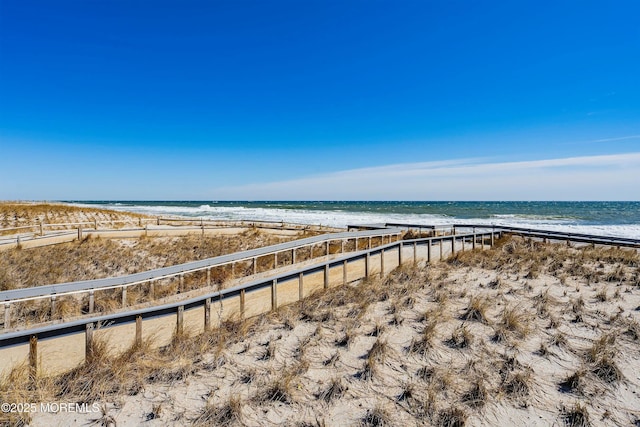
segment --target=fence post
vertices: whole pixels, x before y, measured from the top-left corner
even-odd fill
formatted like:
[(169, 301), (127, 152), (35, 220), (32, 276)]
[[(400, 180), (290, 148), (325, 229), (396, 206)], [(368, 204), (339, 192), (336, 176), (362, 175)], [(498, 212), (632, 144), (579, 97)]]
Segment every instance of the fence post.
[(184, 274), (180, 274), (179, 277), (179, 291), (182, 292), (184, 291)]
[(370, 255), (368, 251), (366, 254), (365, 261), (365, 278), (368, 278), (369, 276), (370, 259)]
[(330, 242), (328, 239), (326, 242), (326, 248), (325, 255), (328, 256), (329, 256)]
[(428, 240), (427, 243), (427, 262), (429, 263), (431, 262), (432, 254), (431, 256), (432, 248), (432, 240)]
[(452, 238), (452, 255), (456, 254), (455, 253), (455, 233), (454, 236)]
[(381, 267), (380, 274), (380, 278), (383, 278), (384, 276), (384, 249), (381, 249), (380, 256), (380, 269)]
[(56, 295), (52, 295), (51, 298), (51, 319), (52, 321), (54, 317), (56, 312)]
[(345, 242), (343, 238), (341, 241), (341, 253), (344, 253), (344, 250)]
[(6, 329), (10, 328), (10, 318), (11, 304), (9, 303), (5, 303), (4, 306), (4, 329)]
[(78, 240), (81, 241), (82, 239), (82, 227), (80, 224), (78, 227)]
[(476, 239), (477, 237), (475, 233), (475, 227), (474, 229), (473, 240), (472, 245), (472, 249), (475, 249), (476, 247)]
[(465, 247), (465, 241), (466, 239), (463, 235), (462, 240), (462, 250), (464, 253)]
[(367, 249), (371, 249), (371, 236), (369, 236), (368, 239), (368, 244)]
[(402, 252), (403, 248), (403, 245), (402, 240), (399, 244), (399, 249), (398, 258), (399, 266), (401, 266), (403, 262), (403, 256)]
[(439, 245), (440, 255), (439, 260), (442, 260), (443, 258), (443, 245), (444, 237), (441, 237), (440, 242), (439, 240)]
[(304, 293), (303, 280), (304, 275), (301, 271), (301, 273), (299, 273), (299, 301), (302, 301), (304, 297)]
[(329, 265), (327, 264), (325, 264), (324, 269), (324, 289), (328, 289), (329, 285)]
[(255, 275), (257, 272), (257, 260), (255, 256), (252, 260), (252, 264), (253, 274)]
[(136, 326), (135, 345), (137, 346), (141, 346), (142, 344), (142, 315), (137, 315), (136, 318)]
[(205, 299), (204, 314), (204, 330), (206, 331), (210, 331), (211, 327), (211, 299), (210, 297)]
[(43, 236), (43, 226), (42, 222), (39, 221), (39, 227), (40, 235)]
[(89, 292), (89, 313), (93, 313), (95, 308), (95, 299), (94, 292), (95, 291), (91, 290)]
[(291, 253), (292, 259), (292, 265), (296, 263), (296, 250), (294, 247), (292, 250), (292, 255)]
[(274, 268), (277, 268), (278, 262), (278, 254), (276, 251), (274, 254)]
[(355, 240), (355, 251), (358, 251), (358, 237), (356, 237)]
[(241, 289), (240, 292), (240, 308), (241, 318), (244, 319), (245, 317), (245, 289)]
[(178, 307), (177, 315), (176, 332), (177, 335), (182, 335), (184, 331), (184, 306), (182, 305)]
[(209, 266), (206, 271), (206, 282), (207, 286), (211, 287), (211, 269)]
[(30, 381), (34, 382), (37, 376), (38, 364), (37, 342), (38, 340), (37, 335), (31, 335), (29, 345), (29, 375)]
[(275, 280), (272, 280), (271, 290), (272, 304), (272, 310), (276, 310), (277, 308), (277, 289), (276, 291), (277, 285), (277, 279), (273, 279)]
[(348, 264), (348, 262), (349, 261), (345, 260), (343, 262), (343, 285), (346, 285), (347, 283)]
[(85, 363), (91, 363), (93, 356), (93, 341), (94, 323), (92, 322), (85, 325)]
[(127, 290), (126, 286), (123, 286), (122, 291), (122, 306), (123, 308), (126, 307), (127, 303)]
[(417, 242), (414, 241), (413, 244), (413, 263), (416, 264), (417, 262)]

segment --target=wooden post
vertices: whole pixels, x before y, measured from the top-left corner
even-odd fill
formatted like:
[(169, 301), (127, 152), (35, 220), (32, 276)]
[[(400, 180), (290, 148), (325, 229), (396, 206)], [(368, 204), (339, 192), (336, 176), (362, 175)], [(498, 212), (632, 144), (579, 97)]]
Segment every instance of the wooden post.
[(211, 299), (210, 297), (205, 299), (204, 312), (204, 330), (206, 331), (210, 331), (211, 329)]
[(301, 271), (301, 273), (299, 273), (299, 301), (302, 301), (304, 297), (304, 292), (303, 279), (304, 275)]
[(403, 244), (401, 241), (399, 244), (398, 254), (398, 258), (399, 266), (401, 266), (403, 262), (403, 256), (402, 252), (403, 248)]
[(52, 295), (51, 298), (51, 319), (53, 320), (54, 317), (56, 312), (56, 295)]
[(343, 238), (341, 241), (341, 253), (344, 253), (344, 250), (345, 242)]
[(93, 340), (94, 322), (86, 324), (85, 329), (85, 362), (90, 363), (93, 357)]
[(463, 235), (462, 240), (462, 250), (464, 253), (465, 245), (465, 241), (466, 239)]
[(30, 381), (34, 381), (37, 377), (38, 360), (37, 345), (37, 335), (31, 335), (29, 344), (29, 373)]
[(324, 269), (324, 289), (328, 289), (329, 285), (329, 265), (327, 264), (325, 264)]
[(381, 249), (380, 256), (380, 266), (381, 268), (380, 273), (380, 277), (383, 278), (384, 276), (384, 249)]
[(97, 219), (94, 218), (94, 228), (97, 232), (98, 229), (98, 226)]
[(245, 317), (245, 292), (247, 292), (243, 289), (241, 289), (240, 292), (240, 308), (241, 318), (244, 319)]
[(123, 308), (126, 307), (127, 303), (127, 290), (126, 286), (122, 288), (122, 306)]
[(473, 240), (472, 245), (472, 249), (475, 249), (476, 247), (476, 239), (477, 237), (475, 233), (475, 227), (474, 229)]
[(491, 237), (491, 247), (495, 246), (494, 245), (494, 234), (495, 232), (492, 228)]
[(368, 242), (367, 249), (371, 249), (371, 236), (368, 237)]
[(431, 263), (432, 254), (431, 256), (432, 250), (432, 242), (433, 241), (429, 240), (427, 242), (427, 262)]
[(417, 242), (414, 241), (413, 244), (413, 260), (414, 264), (417, 263)]
[(233, 262), (231, 262), (231, 278), (234, 278), (235, 276), (235, 263)]
[(370, 256), (369, 252), (368, 251), (366, 254), (365, 261), (365, 278), (369, 277)]
[(439, 260), (442, 260), (443, 258), (443, 243), (444, 237), (442, 237), (439, 242), (440, 256)]
[(206, 282), (208, 287), (212, 286), (211, 285), (211, 269), (209, 266), (206, 271)]
[(95, 299), (94, 292), (95, 291), (91, 290), (89, 292), (89, 313), (93, 313), (95, 308)]
[(278, 256), (277, 252), (275, 253), (274, 254), (274, 268), (276, 268), (278, 264)]
[(257, 275), (257, 259), (255, 256), (252, 260), (252, 266), (254, 276), (256, 273)]
[(343, 285), (346, 285), (347, 283), (348, 264), (348, 262), (349, 261), (345, 260), (343, 262)]
[(4, 329), (6, 329), (10, 328), (10, 320), (11, 304), (9, 303), (5, 303), (4, 306)]
[(330, 248), (330, 242), (328, 239), (326, 242), (326, 246), (325, 255), (328, 256), (329, 256)]
[(292, 265), (296, 263), (296, 250), (294, 247), (291, 252), (293, 253), (291, 253), (292, 259)]
[(177, 315), (176, 332), (177, 335), (182, 335), (184, 331), (184, 305), (183, 307), (182, 305), (178, 307)]
[(356, 237), (355, 240), (355, 251), (358, 251), (358, 237)]
[(276, 310), (277, 308), (277, 279), (273, 279), (275, 280), (272, 280), (271, 290), (272, 304), (272, 310)]
[(142, 344), (142, 315), (137, 315), (136, 318), (136, 326), (135, 345), (137, 346), (141, 346)]
[(39, 226), (40, 236), (43, 236), (44, 232), (43, 234), (43, 226), (42, 222), (39, 221)]
[(81, 241), (82, 239), (82, 227), (80, 224), (78, 227), (78, 240)]
[(179, 277), (179, 291), (181, 294), (184, 290), (184, 274), (180, 274)]
[(455, 253), (455, 234), (452, 238), (452, 255), (456, 254)]

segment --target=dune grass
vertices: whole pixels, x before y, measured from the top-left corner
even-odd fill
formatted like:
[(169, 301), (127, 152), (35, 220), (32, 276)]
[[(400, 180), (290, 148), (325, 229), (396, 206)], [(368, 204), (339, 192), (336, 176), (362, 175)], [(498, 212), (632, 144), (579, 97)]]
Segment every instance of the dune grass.
[[(221, 328), (195, 337), (179, 336), (168, 347), (153, 350), (148, 342), (114, 358), (106, 356), (108, 349), (97, 347), (94, 358), (85, 365), (63, 376), (29, 382), (26, 370), (17, 370), (0, 384), (2, 399), (57, 399), (106, 402), (139, 399), (158, 390), (176, 400), (185, 393), (194, 406), (182, 415), (168, 399), (157, 412), (150, 404), (140, 408), (141, 416), (158, 412), (160, 421), (203, 424), (256, 425), (265, 418), (289, 425), (403, 425), (459, 426), (480, 424), (488, 419), (523, 424), (534, 415), (550, 425), (584, 425), (633, 424), (639, 398), (618, 395), (623, 386), (636, 391), (640, 386), (636, 376), (624, 374), (640, 370), (640, 342), (634, 309), (640, 305), (640, 292), (636, 286), (603, 281), (596, 290), (625, 286), (622, 314), (613, 318), (601, 306), (612, 302), (594, 298), (586, 278), (572, 273), (573, 258), (583, 258), (582, 250), (557, 244), (558, 251), (567, 251), (561, 266), (554, 266), (554, 258), (541, 262), (536, 278), (527, 277), (530, 241), (504, 240), (496, 249), (461, 255), (462, 265), (444, 263), (400, 267), (383, 279), (368, 279), (359, 284), (321, 290), (302, 301), (245, 321), (226, 322)], [(620, 261), (627, 276), (632, 256), (601, 250), (601, 262), (605, 271), (615, 271)], [(215, 390), (201, 397), (189, 395), (199, 382), (219, 384)], [(560, 271), (567, 276), (565, 285), (553, 274)], [(574, 308), (581, 312), (582, 322), (575, 322)], [(498, 258), (505, 263), (501, 268), (491, 268)], [(476, 260), (490, 267), (475, 266)], [(590, 258), (598, 255), (590, 247)], [(539, 351), (543, 342), (546, 352)]]

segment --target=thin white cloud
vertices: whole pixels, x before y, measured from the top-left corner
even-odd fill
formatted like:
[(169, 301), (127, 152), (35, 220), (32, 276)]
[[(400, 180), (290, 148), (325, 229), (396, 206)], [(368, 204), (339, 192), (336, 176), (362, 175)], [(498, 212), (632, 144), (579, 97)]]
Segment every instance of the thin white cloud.
[(602, 142), (608, 142), (624, 140), (635, 139), (640, 139), (640, 135), (631, 135), (629, 136), (619, 137), (613, 138), (609, 138), (601, 139), (590, 141), (595, 143)]
[(219, 188), (212, 193), (215, 199), (244, 199), (265, 200), (269, 199), (314, 200), (640, 200), (640, 190), (637, 182), (640, 176), (640, 152), (621, 154), (510, 162), (490, 162), (479, 159), (471, 159), (399, 164), (376, 167), (355, 169), (284, 181), (251, 184), (242, 186)]

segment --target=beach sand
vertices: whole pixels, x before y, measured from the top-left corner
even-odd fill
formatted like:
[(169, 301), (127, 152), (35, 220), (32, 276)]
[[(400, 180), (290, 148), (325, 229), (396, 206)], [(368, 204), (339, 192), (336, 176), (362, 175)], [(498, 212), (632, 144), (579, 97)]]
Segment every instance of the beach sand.
[(65, 377), (38, 394), (40, 401), (95, 401), (102, 410), (89, 413), (33, 413), (30, 425), (77, 425), (114, 420), (119, 425), (329, 425), (489, 425), (634, 425), (640, 418), (640, 299), (638, 252), (535, 243), (513, 238), (502, 241), (495, 249), (470, 251), (431, 265), (404, 266), (385, 279), (372, 278), (355, 287), (342, 286), (320, 292), (303, 301), (241, 323), (227, 324), (220, 330), (191, 339), (178, 339), (163, 350), (136, 350), (116, 360), (110, 359)]

